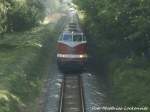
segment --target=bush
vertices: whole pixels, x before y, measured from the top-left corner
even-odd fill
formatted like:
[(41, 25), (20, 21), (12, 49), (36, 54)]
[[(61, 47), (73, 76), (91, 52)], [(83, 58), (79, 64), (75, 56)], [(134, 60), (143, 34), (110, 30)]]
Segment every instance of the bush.
[[(116, 104), (124, 105), (137, 106), (150, 105), (150, 95), (149, 94), (150, 78), (149, 74), (150, 70), (150, 65), (148, 64), (150, 57), (150, 32), (149, 34), (150, 24), (149, 20), (150, 18), (150, 1), (144, 0), (95, 0), (74, 0), (74, 3), (78, 5), (80, 10), (84, 11), (85, 19), (85, 30), (89, 40), (89, 43), (92, 43), (90, 47), (93, 47), (98, 50), (91, 50), (94, 55), (94, 59), (97, 55), (96, 62), (107, 66), (106, 72), (110, 72), (106, 75), (109, 75), (112, 86), (114, 100), (112, 101), (116, 101)], [(106, 64), (103, 64), (105, 62)]]
[(9, 32), (16, 31), (20, 31), (25, 30), (34, 26), (38, 24), (41, 19), (43, 19), (44, 15), (43, 16), (44, 8), (43, 4), (39, 1), (29, 0), (24, 0), (20, 1), (16, 0), (13, 1), (9, 0), (1, 0), (0, 3), (0, 18), (2, 21), (0, 23), (0, 33)]
[(20, 109), (24, 107), (24, 105), (20, 100), (20, 99), (9, 92), (8, 91), (0, 90), (0, 112), (11, 112), (9, 111), (14, 112), (15, 112), (17, 111), (15, 110), (20, 111)]
[(113, 95), (115, 98), (115, 103), (121, 102), (120, 106), (121, 105), (130, 106), (150, 106), (150, 97), (149, 92), (150, 92), (149, 88), (150, 86), (150, 82), (149, 84), (150, 78), (149, 74), (150, 72), (150, 68), (147, 63), (143, 59), (139, 58), (134, 59), (130, 58), (126, 59), (122, 59), (113, 61), (110, 66), (110, 70), (109, 74), (112, 81), (112, 85)]

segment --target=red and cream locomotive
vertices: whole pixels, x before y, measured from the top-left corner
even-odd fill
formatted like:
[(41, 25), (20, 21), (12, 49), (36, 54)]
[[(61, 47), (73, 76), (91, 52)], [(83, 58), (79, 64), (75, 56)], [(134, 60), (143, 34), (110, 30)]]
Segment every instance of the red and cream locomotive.
[(80, 68), (84, 68), (85, 65), (87, 60), (88, 55), (87, 54), (87, 41), (85, 36), (84, 35), (84, 34), (78, 26), (74, 23), (70, 23), (66, 28), (61, 34), (57, 42), (57, 61), (59, 68), (66, 68), (68, 69), (74, 67)]

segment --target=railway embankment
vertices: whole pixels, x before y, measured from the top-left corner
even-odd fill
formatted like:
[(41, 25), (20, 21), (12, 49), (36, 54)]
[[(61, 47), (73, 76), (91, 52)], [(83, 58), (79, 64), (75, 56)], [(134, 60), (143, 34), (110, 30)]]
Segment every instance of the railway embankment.
[(6, 34), (3, 37), (0, 42), (0, 111), (13, 112), (11, 111), (20, 112), (37, 112), (39, 100), (44, 83), (48, 76), (48, 68), (53, 59), (51, 54), (56, 50), (54, 48), (56, 36), (58, 36), (59, 32), (59, 31), (63, 25), (61, 24), (65, 21), (65, 17), (60, 18), (59, 16), (58, 21), (56, 21), (56, 20), (46, 25), (41, 25), (27, 31), (23, 32)]
[[(91, 71), (96, 72), (97, 78), (101, 80), (106, 86), (107, 90), (110, 94), (110, 97), (112, 101), (112, 105), (121, 106), (127, 106), (140, 107), (142, 106), (149, 107), (150, 102), (150, 98), (148, 93), (150, 90), (149, 88), (150, 84), (150, 74), (149, 76), (150, 69), (149, 58), (150, 60), (149, 35), (149, 31), (148, 33), (149, 25), (147, 24), (139, 24), (141, 23), (145, 23), (149, 21), (147, 18), (149, 14), (146, 12), (144, 16), (142, 13), (134, 13), (135, 9), (141, 9), (135, 12), (145, 11), (144, 7), (147, 7), (147, 3), (143, 2), (143, 8), (140, 7), (140, 1), (133, 2), (129, 1), (125, 3), (124, 1), (118, 2), (111, 1), (107, 2), (103, 1), (95, 1), (95, 2), (88, 0), (82, 0), (84, 1), (77, 0), (73, 1), (78, 5), (78, 7), (82, 13), (83, 24), (89, 44), (90, 60), (89, 68), (91, 68)], [(127, 10), (126, 6), (134, 10)], [(131, 4), (137, 4), (132, 6)], [(103, 5), (105, 7), (99, 7)], [(149, 8), (145, 9), (149, 11)], [(140, 19), (135, 19), (139, 17)], [(132, 13), (131, 15), (128, 13)], [(119, 15), (118, 13), (119, 10)]]

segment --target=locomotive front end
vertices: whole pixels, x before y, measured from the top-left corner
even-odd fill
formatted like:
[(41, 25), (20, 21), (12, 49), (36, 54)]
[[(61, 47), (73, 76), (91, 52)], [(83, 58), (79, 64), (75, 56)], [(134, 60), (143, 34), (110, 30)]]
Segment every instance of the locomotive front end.
[(58, 66), (62, 68), (83, 68), (85, 65), (86, 64), (88, 55), (87, 54), (87, 42), (85, 37), (82, 32), (63, 32), (63, 33), (60, 37), (58, 41), (58, 45), (57, 58)]

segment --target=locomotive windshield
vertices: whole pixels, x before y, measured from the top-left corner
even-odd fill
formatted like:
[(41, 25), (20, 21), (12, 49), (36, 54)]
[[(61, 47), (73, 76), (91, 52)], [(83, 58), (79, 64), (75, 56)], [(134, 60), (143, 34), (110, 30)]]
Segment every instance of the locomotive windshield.
[(70, 34), (64, 34), (63, 39), (63, 41), (72, 41), (72, 35)]
[(74, 41), (78, 42), (83, 41), (83, 35), (74, 35), (73, 37), (73, 41)]
[(61, 41), (74, 42), (79, 42), (86, 41), (85, 36), (84, 38), (83, 34), (73, 33), (75, 34), (71, 33), (64, 33), (62, 36), (61, 35), (59, 40)]

